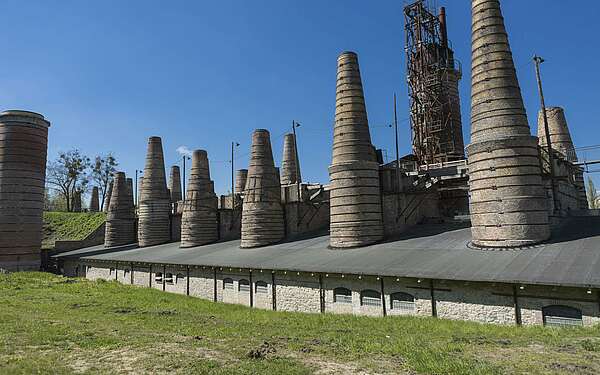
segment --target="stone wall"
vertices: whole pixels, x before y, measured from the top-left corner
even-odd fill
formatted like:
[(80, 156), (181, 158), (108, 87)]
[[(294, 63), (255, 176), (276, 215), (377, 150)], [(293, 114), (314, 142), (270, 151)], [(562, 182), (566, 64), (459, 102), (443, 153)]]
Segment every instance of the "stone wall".
[[(201, 298), (223, 302), (270, 309), (316, 313), (320, 312), (374, 316), (397, 315), (436, 316), (440, 318), (500, 324), (518, 324), (519, 320), (525, 325), (543, 325), (542, 307), (553, 305), (562, 305), (580, 309), (583, 315), (583, 324), (587, 326), (600, 323), (600, 297), (597, 291), (591, 292), (584, 288), (572, 288), (545, 286), (520, 286), (516, 285), (402, 278), (355, 275), (323, 274), (285, 271), (255, 270), (194, 266), (134, 265), (131, 276), (131, 265), (126, 263), (73, 261), (64, 262), (65, 274), (84, 276), (91, 280), (117, 280), (122, 283), (148, 287)], [(351, 300), (335, 300), (335, 288), (344, 288), (350, 291)], [(240, 284), (243, 280), (250, 282), (249, 289), (240, 290)], [(411, 297), (400, 303), (398, 295)], [(162, 274), (162, 281), (156, 282), (157, 273)], [(233, 282), (225, 288), (225, 279), (229, 279)], [(172, 276), (172, 281), (168, 282), (166, 276)]]

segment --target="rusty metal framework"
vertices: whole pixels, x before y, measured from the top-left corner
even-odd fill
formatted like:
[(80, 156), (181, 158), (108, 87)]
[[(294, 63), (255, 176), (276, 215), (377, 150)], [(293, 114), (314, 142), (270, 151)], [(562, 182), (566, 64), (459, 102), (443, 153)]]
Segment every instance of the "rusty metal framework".
[(437, 16), (428, 10), (423, 0), (419, 0), (404, 7), (406, 41), (405, 48), (407, 59), (407, 77), (410, 105), (410, 117), (413, 151), (420, 165), (431, 164), (464, 159), (464, 147), (458, 90), (458, 82), (461, 77), (460, 64), (455, 60), (447, 38), (445, 11), (443, 7)]

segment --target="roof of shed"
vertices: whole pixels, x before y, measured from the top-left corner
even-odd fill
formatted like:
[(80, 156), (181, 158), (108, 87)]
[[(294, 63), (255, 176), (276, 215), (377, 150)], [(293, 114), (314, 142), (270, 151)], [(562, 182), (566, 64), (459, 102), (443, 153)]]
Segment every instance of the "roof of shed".
[(223, 242), (186, 249), (179, 248), (179, 243), (172, 243), (139, 249), (134, 245), (106, 249), (100, 246), (77, 250), (57, 255), (56, 258), (80, 258), (86, 260), (228, 267), (251, 269), (280, 270), (329, 273), (356, 274), (450, 280), (572, 286), (600, 288), (600, 217), (571, 218), (546, 244), (522, 249), (496, 250), (471, 249), (468, 245), (471, 239), (471, 230), (463, 225), (428, 225), (418, 226), (397, 239), (365, 247), (345, 250), (328, 249), (329, 237), (325, 235), (251, 249), (241, 249), (239, 240)]

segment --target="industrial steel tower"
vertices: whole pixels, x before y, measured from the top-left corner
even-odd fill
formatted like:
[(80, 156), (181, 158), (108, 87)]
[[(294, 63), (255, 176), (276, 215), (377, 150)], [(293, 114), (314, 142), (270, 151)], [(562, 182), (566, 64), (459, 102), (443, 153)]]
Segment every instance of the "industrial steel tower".
[(460, 65), (455, 61), (453, 51), (450, 47), (447, 35), (445, 8), (441, 8), (439, 15), (435, 15), (428, 9), (422, 0), (418, 0), (404, 8), (406, 39), (405, 49), (407, 56), (407, 80), (410, 102), (410, 117), (413, 151), (420, 165), (464, 159), (464, 146), (458, 89), (458, 82), (461, 77)]

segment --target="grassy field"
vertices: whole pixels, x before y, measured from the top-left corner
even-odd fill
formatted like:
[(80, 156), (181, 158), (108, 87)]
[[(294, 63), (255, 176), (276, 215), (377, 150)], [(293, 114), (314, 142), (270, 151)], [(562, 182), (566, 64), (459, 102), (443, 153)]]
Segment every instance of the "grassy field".
[(43, 249), (48, 249), (53, 247), (56, 240), (80, 240), (85, 238), (103, 222), (105, 221), (105, 213), (81, 213), (59, 212), (44, 212), (43, 217), (44, 226), (43, 227), (43, 234), (44, 234), (42, 246)]
[(415, 374), (480, 374), (533, 373), (600, 374), (600, 327), (564, 329), (506, 327), (415, 317), (393, 317), (381, 318), (273, 312), (211, 302), (151, 289), (122, 285), (115, 282), (95, 282), (40, 273), (16, 273), (0, 276), (0, 373), (90, 373), (269, 374)]

